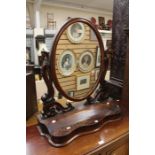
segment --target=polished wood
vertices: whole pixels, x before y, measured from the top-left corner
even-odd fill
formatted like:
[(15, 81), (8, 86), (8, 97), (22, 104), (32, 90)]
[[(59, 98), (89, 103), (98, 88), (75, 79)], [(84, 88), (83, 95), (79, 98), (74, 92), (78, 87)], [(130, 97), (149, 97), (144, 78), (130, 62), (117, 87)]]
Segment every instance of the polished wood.
[[(102, 128), (104, 124), (110, 121), (114, 121), (115, 119), (119, 117), (121, 112), (120, 107), (115, 100), (107, 104), (104, 102), (105, 98), (103, 98), (104, 92), (102, 93), (104, 84), (105, 84), (104, 80), (106, 72), (108, 68), (108, 64), (104, 56), (104, 49), (102, 40), (101, 36), (98, 31), (90, 21), (82, 18), (73, 18), (66, 22), (58, 32), (56, 36), (51, 50), (50, 56), (49, 58), (46, 52), (42, 52), (43, 62), (42, 69), (42, 73), (43, 77), (49, 91), (41, 98), (43, 102), (43, 111), (38, 117), (38, 126), (39, 130), (43, 135), (47, 137), (49, 143), (56, 147), (60, 147), (68, 144), (72, 142), (76, 138), (81, 135), (94, 132)], [(90, 87), (89, 91), (86, 96), (82, 96), (79, 94), (78, 98), (72, 97), (66, 94), (66, 93), (62, 87), (59, 80), (57, 76), (56, 68), (57, 58), (57, 49), (60, 50), (59, 46), (59, 41), (66, 30), (71, 24), (77, 23), (78, 22), (83, 23), (87, 29), (89, 28), (93, 30), (95, 34), (98, 41), (98, 45), (100, 49), (101, 59), (101, 64), (99, 68), (99, 74), (94, 86)], [(86, 107), (79, 108), (72, 111), (70, 111), (74, 109), (70, 102), (66, 103), (66, 107), (63, 106), (54, 99), (54, 94), (53, 83), (63, 96), (72, 101), (78, 101), (83, 102), (82, 100), (86, 100), (84, 104)], [(67, 46), (66, 44), (61, 46), (62, 49), (73, 48), (95, 48), (97, 45), (90, 44), (78, 45), (76, 44), (72, 45), (68, 44)], [(94, 98), (91, 95), (97, 87), (100, 82), (101, 88), (99, 92), (100, 95)], [(69, 85), (65, 86), (65, 88), (72, 88), (71, 82)], [(90, 85), (95, 80), (91, 80)], [(79, 93), (84, 93), (83, 91)], [(102, 100), (97, 100), (100, 98)], [(79, 73), (76, 74), (79, 75)]]
[(53, 81), (51, 76), (49, 76), (49, 55), (46, 51), (42, 51), (42, 65), (41, 70), (42, 76), (44, 80), (47, 87), (47, 91), (41, 98), (41, 99), (43, 103), (43, 111), (41, 112), (41, 116), (44, 120), (46, 118), (55, 116), (57, 113), (70, 111), (70, 110), (74, 109), (72, 105), (70, 103), (65, 107), (64, 107), (59, 103), (57, 102), (59, 101), (55, 101), (54, 96), (54, 92)]
[(122, 145), (118, 146), (117, 147), (112, 149), (112, 151), (110, 151), (106, 154), (109, 155), (129, 155), (129, 145), (128, 138)]
[[(75, 18), (71, 19), (65, 23), (56, 35), (53, 44), (50, 55), (50, 68), (49, 77), (50, 75), (52, 80), (53, 80), (56, 87), (61, 93), (62, 95), (70, 100), (75, 101), (81, 101), (87, 98), (93, 93), (97, 86), (99, 82), (101, 77), (105, 71), (104, 68), (104, 49), (102, 40), (101, 36), (96, 28), (89, 20), (81, 18)], [(83, 44), (79, 46), (78, 44), (70, 45), (59, 45), (59, 40), (62, 39), (60, 40), (64, 39), (63, 34), (70, 25), (76, 23), (76, 22), (80, 22), (85, 24), (91, 28), (94, 32), (98, 41), (101, 53), (101, 61), (100, 72), (97, 80), (93, 88), (88, 92), (87, 96), (81, 98), (77, 98), (71, 97), (65, 93), (64, 89), (61, 86), (57, 77), (56, 68), (56, 58), (57, 50), (62, 49), (64, 49), (69, 48), (67, 49), (74, 48), (92, 48), (96, 47), (92, 44), (87, 45)], [(65, 37), (66, 39), (68, 38), (66, 37)]]
[(54, 146), (59, 147), (66, 145), (73, 141), (73, 140), (79, 136), (90, 133), (95, 132), (100, 129), (106, 124), (104, 123), (115, 121), (119, 119), (121, 119), (121, 110), (119, 105), (120, 101), (104, 101), (106, 102), (86, 106), (80, 105), (75, 109), (71, 111), (70, 112), (55, 116), (56, 117), (51, 117), (47, 119), (42, 119), (41, 115), (37, 116), (38, 120), (38, 124), (39, 130), (42, 134), (46, 136), (48, 140), (48, 142)]
[(115, 100), (120, 100), (122, 96), (122, 90), (123, 86), (122, 82), (119, 82), (115, 80), (104, 80), (103, 83), (97, 91), (99, 91), (95, 94), (97, 94), (95, 98), (97, 98), (98, 101), (104, 101), (106, 99), (111, 98)]
[[(57, 148), (50, 146), (45, 137), (41, 137), (36, 127), (37, 126), (28, 127), (26, 131), (27, 133), (26, 141), (27, 151), (27, 155), (78, 155), (82, 155), (86, 154), (93, 155), (103, 155), (115, 150), (128, 141), (128, 125), (129, 127), (128, 120), (128, 115), (125, 111), (121, 120), (106, 124), (102, 129), (92, 134), (85, 135), (77, 138), (71, 143), (63, 147), (59, 148)], [(120, 155), (129, 155), (124, 153), (125, 154), (117, 154)]]

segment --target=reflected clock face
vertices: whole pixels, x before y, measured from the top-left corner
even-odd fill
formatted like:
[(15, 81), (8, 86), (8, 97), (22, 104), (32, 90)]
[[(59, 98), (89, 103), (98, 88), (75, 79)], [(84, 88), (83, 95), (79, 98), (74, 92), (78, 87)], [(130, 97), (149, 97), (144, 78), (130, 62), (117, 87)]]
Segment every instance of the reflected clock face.
[(70, 25), (67, 30), (67, 36), (69, 40), (73, 43), (79, 43), (84, 39), (85, 29), (83, 23), (75, 23), (71, 25)]

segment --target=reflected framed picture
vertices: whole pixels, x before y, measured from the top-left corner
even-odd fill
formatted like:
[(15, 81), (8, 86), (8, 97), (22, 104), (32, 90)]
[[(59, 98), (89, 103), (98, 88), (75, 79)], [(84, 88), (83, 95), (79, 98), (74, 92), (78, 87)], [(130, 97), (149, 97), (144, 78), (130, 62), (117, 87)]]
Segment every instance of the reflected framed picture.
[(105, 18), (100, 16), (101, 17), (98, 17), (99, 24), (102, 30), (105, 28)]
[(67, 76), (71, 75), (76, 69), (76, 63), (75, 56), (71, 50), (66, 50), (64, 51), (59, 55), (57, 63), (59, 72), (63, 75), (66, 76)]
[(84, 40), (85, 32), (85, 28), (83, 23), (78, 22), (76, 23), (75, 23), (69, 26), (67, 30), (67, 36), (69, 40), (73, 43), (79, 43)]
[(96, 69), (95, 72), (95, 81), (98, 79), (100, 70), (98, 69)]
[(55, 30), (56, 28), (56, 21), (54, 21), (54, 14), (52, 13), (47, 13), (47, 28), (50, 29)]
[(85, 75), (81, 76), (78, 76), (77, 79), (77, 90), (81, 90), (86, 89), (90, 87), (90, 75)]
[(94, 58), (92, 52), (89, 50), (87, 50), (81, 53), (83, 54), (80, 55), (79, 62), (79, 67), (80, 71), (85, 72), (90, 72), (94, 67)]
[(100, 67), (101, 63), (101, 56), (100, 49), (97, 45), (96, 52), (96, 67)]

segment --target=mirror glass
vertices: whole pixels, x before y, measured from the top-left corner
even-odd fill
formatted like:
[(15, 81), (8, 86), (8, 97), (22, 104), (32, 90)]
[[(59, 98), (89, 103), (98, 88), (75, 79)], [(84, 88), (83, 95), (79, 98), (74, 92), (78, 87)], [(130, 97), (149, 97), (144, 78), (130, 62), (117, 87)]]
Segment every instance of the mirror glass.
[(60, 37), (57, 45), (55, 55), (56, 53), (55, 67), (56, 77), (61, 88), (66, 95), (65, 97), (68, 96), (73, 99), (78, 99), (78, 100), (86, 98), (92, 91), (96, 87), (99, 75), (101, 63), (101, 57), (99, 45), (96, 34), (95, 33), (91, 27), (85, 23), (81, 22), (77, 22), (70, 25), (66, 28), (64, 30)]

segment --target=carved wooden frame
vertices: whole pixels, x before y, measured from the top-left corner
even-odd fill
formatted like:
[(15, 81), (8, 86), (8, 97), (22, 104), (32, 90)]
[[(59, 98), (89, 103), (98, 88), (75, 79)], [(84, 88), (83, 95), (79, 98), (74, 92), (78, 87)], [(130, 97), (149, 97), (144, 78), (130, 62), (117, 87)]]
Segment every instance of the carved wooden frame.
[[(50, 66), (49, 64), (50, 70), (49, 75), (52, 79), (57, 89), (61, 92), (63, 96), (70, 100), (75, 101), (81, 101), (87, 98), (89, 98), (96, 88), (101, 79), (103, 74), (105, 74), (106, 70), (104, 70), (104, 49), (102, 39), (100, 34), (97, 29), (89, 20), (81, 18), (72, 18), (64, 24), (60, 30), (55, 36), (54, 43), (51, 50), (51, 53), (49, 61), (50, 61)], [(96, 37), (99, 43), (99, 45), (101, 52), (101, 61), (99, 77), (95, 84), (94, 88), (92, 89), (88, 92), (88, 96), (83, 98), (73, 98), (67, 95), (61, 87), (57, 78), (56, 73), (56, 68), (55, 70), (56, 62), (56, 51), (59, 40), (63, 32), (71, 25), (76, 22), (80, 22), (86, 24), (93, 30), (96, 35)]]

